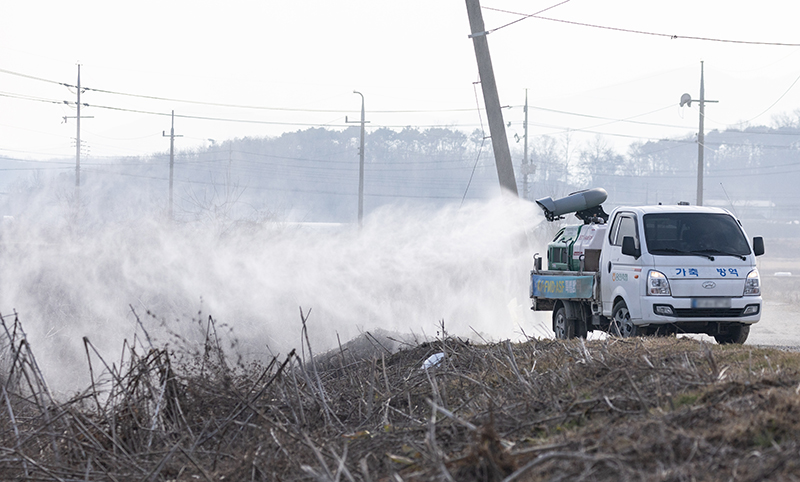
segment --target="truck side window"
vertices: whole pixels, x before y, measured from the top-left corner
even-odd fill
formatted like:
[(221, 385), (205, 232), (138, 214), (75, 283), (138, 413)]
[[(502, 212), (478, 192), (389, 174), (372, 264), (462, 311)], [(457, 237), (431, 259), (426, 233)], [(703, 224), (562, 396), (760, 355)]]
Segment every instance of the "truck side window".
[(616, 245), (616, 240), (620, 225), (621, 217), (619, 214), (615, 216), (612, 226), (609, 230), (609, 240), (612, 245)]
[(612, 244), (618, 246), (622, 246), (622, 241), (625, 236), (633, 237), (638, 247), (638, 237), (636, 229), (636, 223), (634, 217), (627, 215), (622, 215), (617, 219), (618, 227), (613, 234)]

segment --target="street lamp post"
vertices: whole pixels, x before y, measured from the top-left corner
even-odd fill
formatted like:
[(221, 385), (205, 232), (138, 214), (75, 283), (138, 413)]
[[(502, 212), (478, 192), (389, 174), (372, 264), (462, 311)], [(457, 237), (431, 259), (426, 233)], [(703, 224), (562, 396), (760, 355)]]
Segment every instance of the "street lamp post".
[[(703, 186), (704, 164), (704, 106), (706, 102), (713, 103), (719, 102), (715, 100), (705, 100), (704, 85), (703, 60), (701, 62), (701, 80), (700, 85), (699, 112), (698, 152), (697, 184), (696, 205), (703, 206)], [(690, 94), (686, 93), (681, 96), (680, 106), (687, 105), (691, 108), (692, 99)]]

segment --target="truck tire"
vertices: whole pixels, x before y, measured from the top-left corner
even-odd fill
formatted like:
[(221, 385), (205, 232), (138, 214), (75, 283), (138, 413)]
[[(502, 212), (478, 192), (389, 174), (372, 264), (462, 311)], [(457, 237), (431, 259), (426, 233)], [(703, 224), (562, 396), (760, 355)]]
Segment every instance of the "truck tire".
[(629, 311), (624, 301), (619, 301), (613, 305), (611, 323), (609, 331), (612, 335), (624, 338), (640, 336), (642, 334), (642, 330), (631, 322)]
[(586, 339), (588, 335), (588, 328), (586, 320), (578, 320), (574, 323), (575, 329), (575, 338), (581, 338)]
[(556, 339), (570, 339), (575, 337), (575, 324), (573, 320), (567, 319), (566, 309), (561, 305), (553, 314), (553, 325)]
[(750, 329), (750, 325), (733, 325), (728, 327), (728, 332), (724, 334), (713, 335), (718, 344), (743, 344), (746, 340), (749, 334)]

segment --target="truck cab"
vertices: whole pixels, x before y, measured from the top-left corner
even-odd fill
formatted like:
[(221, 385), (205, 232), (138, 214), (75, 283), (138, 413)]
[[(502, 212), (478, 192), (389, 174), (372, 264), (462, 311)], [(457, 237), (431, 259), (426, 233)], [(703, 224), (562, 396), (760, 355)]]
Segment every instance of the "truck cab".
[(609, 220), (608, 234), (601, 255), (600, 269), (605, 271), (601, 277), (600, 286), (603, 314), (628, 335), (645, 334), (659, 330), (692, 333), (706, 333), (724, 342), (743, 342), (749, 332), (750, 325), (760, 320), (762, 305), (760, 282), (755, 257), (763, 253), (763, 240), (755, 237), (751, 246), (739, 221), (728, 211), (715, 207), (678, 206), (621, 207), (613, 211)]

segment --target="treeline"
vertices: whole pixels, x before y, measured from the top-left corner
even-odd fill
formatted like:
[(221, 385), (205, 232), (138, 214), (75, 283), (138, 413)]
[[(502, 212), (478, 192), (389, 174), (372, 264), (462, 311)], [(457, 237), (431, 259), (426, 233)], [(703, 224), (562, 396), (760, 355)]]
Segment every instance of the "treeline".
[[(625, 153), (615, 152), (600, 136), (570, 151), (567, 136), (553, 138), (540, 138), (535, 141), (531, 158), (538, 171), (533, 175), (534, 195), (559, 195), (585, 187), (602, 187), (609, 191), (609, 203), (616, 205), (689, 202), (694, 205), (696, 199), (698, 150), (695, 137), (633, 143)], [(703, 204), (720, 206), (734, 211), (742, 218), (782, 221), (796, 220), (800, 201), (796, 194), (800, 171), (800, 129), (796, 126), (784, 126), (776, 128), (754, 127), (741, 130), (710, 131), (705, 134)]]
[[(357, 215), (359, 172), (359, 127), (342, 130), (311, 128), (273, 137), (233, 139), (198, 149), (178, 151), (174, 160), (173, 216), (179, 221), (219, 224), (273, 220), (316, 222), (354, 222)], [(602, 187), (610, 192), (609, 204), (695, 202), (698, 146), (694, 138), (674, 139), (633, 143), (625, 153), (615, 151), (601, 136), (579, 142), (573, 134), (531, 137), (529, 144), (530, 168), (523, 169), (521, 143), (511, 145), (520, 194), (535, 199), (546, 196), (558, 197), (586, 187)], [(477, 130), (469, 134), (454, 128), (406, 129), (398, 130), (383, 128), (367, 131), (364, 159), (364, 209), (367, 214), (383, 205), (396, 203), (441, 205), (495, 196), (499, 189), (490, 140)], [(124, 221), (139, 216), (168, 215), (169, 154), (160, 153), (142, 158), (90, 159), (83, 161), (80, 197), (75, 196), (74, 169), (44, 170), (17, 179), (8, 190), (3, 214), (53, 223), (66, 222), (78, 201), (86, 218), (96, 222)], [(705, 139), (705, 204), (719, 204), (737, 209), (742, 217), (792, 221), (798, 203), (795, 192), (800, 164), (800, 122), (787, 117), (781, 126), (707, 132)]]

